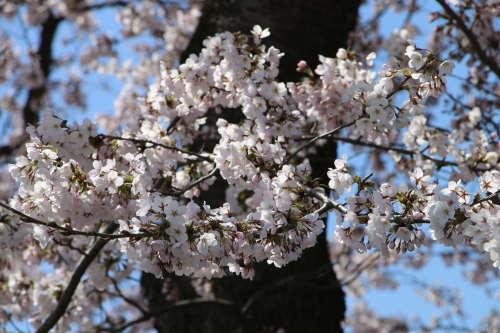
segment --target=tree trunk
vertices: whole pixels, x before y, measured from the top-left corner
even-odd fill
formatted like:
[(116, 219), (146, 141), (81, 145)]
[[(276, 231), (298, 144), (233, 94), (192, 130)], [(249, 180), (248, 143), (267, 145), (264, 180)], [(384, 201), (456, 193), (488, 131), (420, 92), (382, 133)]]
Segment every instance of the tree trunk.
[[(251, 281), (232, 275), (211, 281), (213, 294), (218, 298), (233, 302), (233, 306), (216, 302), (192, 304), (171, 309), (155, 317), (155, 327), (160, 333), (221, 332), (275, 332), (281, 328), (288, 332), (342, 332), (341, 322), (344, 318), (345, 307), (344, 294), (333, 271), (329, 255), (325, 232), (314, 247), (306, 250), (301, 258), (281, 268), (277, 268), (264, 262), (257, 265), (255, 278)], [(281, 58), (279, 80), (286, 82), (300, 80), (301, 74), (295, 71), (298, 62), (303, 59), (314, 69), (318, 63), (318, 55), (335, 56), (338, 47), (344, 47), (349, 33), (355, 26), (360, 0), (218, 0), (206, 0), (199, 26), (184, 55), (184, 59), (192, 53), (200, 53), (202, 42), (206, 37), (222, 31), (240, 31), (247, 34), (256, 23), (263, 28), (270, 28), (271, 36), (263, 40), (266, 45), (273, 45), (286, 55)], [(187, 300), (200, 297), (189, 277), (180, 277), (170, 274), (162, 281), (150, 274), (144, 274), (141, 282), (152, 312), (168, 305), (165, 282), (170, 293), (175, 293), (177, 299)], [(317, 150), (317, 154), (309, 156), (314, 178), (321, 178), (321, 184), (327, 184), (326, 174), (328, 168), (334, 165), (336, 146), (334, 142), (330, 141)], [(214, 207), (225, 201), (224, 181), (220, 181), (211, 186), (209, 193), (200, 198)], [(207, 121), (215, 123), (216, 119), (222, 116), (213, 114)]]

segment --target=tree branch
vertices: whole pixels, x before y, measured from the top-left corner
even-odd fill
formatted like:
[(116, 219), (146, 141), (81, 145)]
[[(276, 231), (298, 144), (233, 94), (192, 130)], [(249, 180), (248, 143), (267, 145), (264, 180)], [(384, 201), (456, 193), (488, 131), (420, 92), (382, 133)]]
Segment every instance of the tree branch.
[(106, 232), (102, 233), (91, 231), (89, 232), (81, 231), (57, 225), (55, 222), (45, 222), (32, 217), (21, 212), (1, 202), (0, 201), (0, 206), (12, 212), (17, 215), (19, 215), (24, 222), (36, 224), (63, 231), (69, 234), (76, 235), (98, 237), (109, 240), (113, 239), (124, 238), (136, 238), (153, 237), (154, 233), (129, 234), (111, 234)]
[(309, 147), (310, 146), (315, 142), (320, 139), (325, 138), (338, 132), (345, 128), (349, 127), (355, 124), (357, 121), (363, 117), (363, 115), (360, 116), (347, 124), (345, 124), (340, 126), (331, 131), (328, 132), (321, 135), (319, 135), (312, 139), (301, 147), (296, 151), (284, 162), (280, 165), (285, 165), (289, 163), (292, 159), (294, 157), (302, 150)]
[(123, 1), (120, 0), (116, 1), (100, 3), (78, 7), (75, 11), (78, 12), (82, 12), (100, 9), (117, 6), (115, 7), (126, 7), (128, 3), (127, 1)]
[[(408, 155), (413, 156), (419, 154), (423, 159), (431, 161), (440, 166), (454, 166), (458, 167), (458, 163), (437, 159), (423, 153), (404, 149), (405, 148), (398, 148), (394, 146), (384, 146), (369, 142), (365, 142), (360, 139), (353, 139), (342, 137), (335, 136), (330, 139), (334, 140), (352, 144), (353, 145), (372, 148), (385, 151), (393, 151), (404, 155)], [(472, 167), (471, 170), (476, 171), (483, 172), (488, 171), (494, 169), (492, 168), (486, 169), (482, 168)], [(304, 138), (296, 138), (295, 141), (303, 140), (307, 140), (311, 137), (306, 137)]]
[(205, 181), (213, 177), (218, 170), (214, 165), (213, 169), (210, 173), (191, 184), (187, 186), (183, 189), (179, 191), (170, 191), (172, 190), (167, 191), (153, 190), (153, 192), (158, 192), (165, 195), (173, 196), (177, 197), (182, 195), (183, 194), (187, 191), (191, 189)]
[(130, 138), (125, 138), (100, 134), (98, 137), (102, 139), (106, 138), (114, 140), (129, 141), (138, 144), (150, 144), (151, 146), (145, 148), (161, 147), (163, 148), (181, 152), (182, 153), (195, 156), (205, 161), (213, 163), (213, 159), (212, 155), (208, 154), (202, 154), (184, 150), (180, 148), (174, 146), (170, 146), (154, 142), (154, 141), (138, 139)]
[[(413, 156), (418, 154), (417, 152), (400, 148), (393, 146), (386, 146), (378, 145), (373, 143), (361, 141), (360, 139), (352, 139), (341, 137), (332, 137), (333, 140), (335, 140), (359, 146), (369, 147), (381, 150), (398, 152), (405, 155), (409, 155)], [(454, 166), (458, 166), (458, 164), (451, 162), (440, 160), (427, 155), (422, 153), (420, 153), (423, 159), (429, 160), (437, 164), (441, 165)]]
[(443, 8), (448, 15), (449, 15), (451, 20), (455, 21), (460, 30), (462, 31), (469, 41), (478, 57), (485, 65), (489, 67), (491, 71), (495, 73), (498, 78), (500, 78), (500, 69), (495, 60), (488, 57), (484, 50), (482, 49), (472, 31), (466, 26), (464, 22), (447, 3), (443, 0), (436, 0)]
[(68, 247), (70, 249), (76, 251), (82, 255), (86, 255), (86, 254), (83, 250), (72, 245), (72, 242), (74, 238), (72, 238), (66, 243), (64, 243), (56, 239), (51, 240), (56, 244), (60, 246)]
[(492, 193), (486, 197), (483, 198), (470, 204), (470, 206), (473, 206), (480, 203), (494, 199), (499, 193), (500, 195), (500, 190), (496, 190), (498, 191)]
[[(353, 282), (362, 274), (364, 270), (368, 268), (373, 264), (380, 258), (381, 254), (380, 252), (376, 253), (371, 253), (369, 257), (366, 258), (355, 266), (351, 271), (346, 273), (345, 275), (340, 278), (339, 279), (339, 283), (343, 286), (347, 286)], [(346, 275), (351, 274), (350, 278)], [(362, 266), (366, 263), (365, 267)]]
[[(60, 22), (63, 21), (63, 18), (54, 16), (52, 12), (50, 12), (46, 20), (43, 24), (40, 36), (40, 42), (38, 50), (36, 54), (37, 55), (41, 70), (43, 75), (44, 81), (46, 81), (50, 74), (51, 68), (53, 62), (52, 53), (52, 43), (56, 33), (57, 28)], [(47, 83), (45, 82), (40, 86), (29, 90), (27, 99), (23, 110), (23, 114), (26, 127), (30, 124), (34, 125), (38, 123), (39, 119), (39, 111), (42, 99), (47, 91)]]
[(138, 309), (141, 313), (143, 315), (145, 315), (149, 312), (144, 309), (141, 306), (137, 301), (128, 297), (124, 295), (118, 285), (118, 282), (113, 278), (109, 276), (109, 273), (107, 277), (111, 280), (114, 287), (119, 297), (121, 297), (124, 301)]
[(27, 134), (26, 136), (26, 139), (19, 139), (19, 141), (15, 143), (10, 145), (0, 146), (0, 158), (5, 156), (6, 157), (12, 156), (13, 153), (22, 146), (24, 145), (28, 138)]
[(316, 213), (320, 216), (324, 213), (325, 213), (331, 209), (335, 209), (344, 214), (347, 214), (348, 210), (343, 206), (339, 203), (335, 201), (330, 199), (326, 194), (318, 192), (311, 188), (303, 184), (299, 185), (304, 189), (307, 194), (323, 202), (325, 204), (318, 210), (314, 212)]
[[(86, 270), (104, 247), (107, 243), (107, 241), (100, 239), (98, 239), (87, 254), (86, 256), (83, 256), (78, 264), (76, 269), (72, 276), (68, 285), (62, 295), (56, 307), (50, 315), (38, 329), (35, 333), (47, 333), (56, 325), (58, 321), (64, 314), (73, 296), (80, 281)], [(112, 222), (103, 230), (107, 234), (112, 233), (117, 229), (118, 225)]]

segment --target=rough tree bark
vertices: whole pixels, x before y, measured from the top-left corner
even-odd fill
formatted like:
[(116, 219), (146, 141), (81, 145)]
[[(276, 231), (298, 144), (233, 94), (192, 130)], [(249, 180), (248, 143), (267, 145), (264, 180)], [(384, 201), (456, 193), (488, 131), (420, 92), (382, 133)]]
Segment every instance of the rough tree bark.
[[(277, 268), (264, 262), (257, 265), (255, 278), (251, 281), (243, 279), (239, 276), (229, 276), (211, 281), (215, 297), (233, 302), (234, 306), (218, 303), (199, 303), (167, 311), (155, 318), (155, 327), (160, 333), (195, 332), (274, 332), (279, 328), (285, 329), (287, 333), (298, 332), (342, 332), (341, 324), (345, 310), (344, 294), (332, 269), (327, 246), (326, 236), (324, 232), (314, 247), (306, 250), (300, 259), (281, 268)], [(301, 60), (306, 60), (312, 69), (318, 64), (318, 54), (334, 57), (338, 47), (345, 47), (348, 34), (354, 29), (360, 0), (345, 1), (336, 0), (206, 0), (201, 21), (191, 42), (184, 54), (184, 58), (201, 50), (203, 39), (220, 31), (240, 31), (248, 34), (255, 24), (270, 28), (271, 36), (263, 41), (268, 45), (273, 45), (286, 54), (280, 61), (280, 80), (285, 82), (301, 80), (300, 74), (295, 71), (297, 63)], [(199, 297), (189, 278), (167, 274), (165, 280), (159, 280), (149, 274), (144, 274), (142, 280), (145, 295), (152, 311), (160, 309), (168, 303), (163, 283), (168, 283), (169, 290), (177, 295), (178, 299), (191, 299)], [(328, 168), (334, 165), (336, 149), (335, 142), (329, 141), (309, 158), (315, 178), (322, 178), (321, 183), (327, 184), (326, 174)], [(216, 182), (201, 199), (215, 207), (226, 201), (224, 182)], [(214, 123), (219, 116), (214, 113), (207, 120)]]

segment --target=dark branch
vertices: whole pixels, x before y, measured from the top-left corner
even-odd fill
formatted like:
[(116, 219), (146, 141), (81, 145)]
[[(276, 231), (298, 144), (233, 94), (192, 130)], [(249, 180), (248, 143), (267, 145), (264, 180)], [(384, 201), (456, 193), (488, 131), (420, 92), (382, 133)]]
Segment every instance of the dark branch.
[(328, 132), (321, 135), (319, 135), (312, 139), (301, 147), (290, 156), (287, 160), (282, 163), (282, 165), (285, 165), (289, 163), (298, 153), (304, 149), (308, 148), (310, 146), (315, 142), (320, 139), (322, 139), (332, 135), (335, 134), (343, 129), (354, 125), (357, 121), (363, 117), (364, 116), (359, 116), (359, 117), (348, 123), (340, 126), (331, 131)]
[(39, 87), (33, 88), (29, 90), (27, 100), (23, 109), (24, 120), (26, 126), (30, 124), (34, 125), (38, 123), (39, 119), (39, 113), (42, 101), (47, 91), (47, 84), (46, 82), (50, 74), (52, 63), (53, 65), (52, 51), (53, 53), (52, 44), (59, 24), (64, 18), (54, 16), (52, 12), (50, 12), (47, 20), (43, 23), (40, 38), (40, 42), (38, 50), (36, 54), (39, 62), (43, 77), (45, 82)]
[(443, 8), (450, 18), (451, 20), (455, 21), (458, 27), (464, 34), (468, 40), (471, 44), (473, 49), (480, 60), (484, 64), (490, 68), (494, 72), (499, 79), (500, 77), (500, 68), (493, 59), (491, 59), (481, 47), (478, 42), (472, 31), (466, 26), (464, 22), (447, 3), (443, 0), (436, 0)]
[(307, 194), (321, 201), (324, 205), (318, 210), (313, 213), (317, 213), (320, 217), (323, 213), (329, 212), (332, 208), (337, 210), (343, 214), (347, 214), (348, 210), (342, 205), (339, 203), (335, 201), (330, 199), (326, 194), (316, 191), (313, 189), (303, 184), (299, 185), (304, 189)]
[(214, 165), (213, 169), (210, 173), (187, 186), (183, 189), (178, 191), (172, 191), (170, 190), (168, 191), (152, 190), (152, 192), (158, 192), (165, 195), (173, 196), (177, 197), (182, 195), (183, 194), (187, 191), (191, 189), (205, 181), (215, 176), (215, 175), (218, 170)]
[(14, 154), (14, 152), (22, 146), (24, 145), (25, 141), (26, 140), (20, 140), (14, 144), (2, 146), (0, 146), (0, 158), (4, 157), (4, 156), (8, 158)]
[(151, 145), (145, 148), (160, 147), (180, 152), (186, 154), (195, 156), (199, 158), (208, 162), (213, 162), (212, 157), (207, 154), (202, 154), (184, 150), (184, 149), (173, 146), (166, 145), (149, 140), (138, 139), (130, 138), (126, 138), (114, 136), (102, 135), (102, 134), (98, 136), (102, 139), (107, 138), (113, 140), (128, 141), (132, 142), (136, 144), (147, 144)]
[(101, 233), (93, 231), (88, 232), (82, 231), (77, 230), (57, 225), (55, 222), (45, 222), (32, 217), (21, 212), (1, 202), (0, 201), (0, 206), (12, 212), (21, 217), (21, 220), (25, 222), (34, 224), (43, 225), (50, 228), (59, 230), (63, 231), (68, 234), (85, 236), (98, 237), (109, 240), (113, 239), (124, 238), (137, 238), (152, 237), (155, 233), (151, 233), (131, 234), (130, 233), (124, 234), (119, 234)]
[[(80, 281), (86, 270), (102, 249), (108, 242), (99, 238), (95, 243), (85, 257), (84, 255), (78, 264), (76, 269), (72, 276), (68, 285), (62, 295), (56, 307), (51, 314), (38, 329), (35, 333), (47, 333), (56, 325), (58, 321), (64, 314), (69, 304)], [(119, 225), (112, 222), (106, 227), (104, 231), (106, 234), (113, 233)]]
[[(387, 146), (379, 145), (374, 143), (362, 141), (361, 139), (353, 139), (342, 137), (335, 136), (330, 138), (331, 140), (344, 142), (359, 146), (373, 148), (378, 150), (387, 151), (393, 151), (405, 155), (414, 156), (418, 154), (425, 160), (429, 160), (433, 162), (439, 166), (459, 166), (457, 163), (449, 161), (437, 159), (423, 153), (396, 147), (396, 143), (391, 146)], [(485, 168), (472, 167), (471, 169), (474, 171), (483, 172), (488, 171), (493, 169), (491, 168), (487, 169)], [(312, 138), (310, 137), (304, 137), (302, 138), (295, 138), (294, 141), (309, 140)]]
[(492, 201), (497, 200), (498, 200), (497, 197), (499, 193), (500, 195), (500, 190), (498, 190), (494, 192), (488, 195), (488, 196), (481, 199), (473, 202), (472, 204), (471, 202), (471, 206), (473, 206), (480, 203), (492, 200)]
[(100, 9), (112, 7), (126, 7), (128, 3), (127, 1), (110, 1), (112, 2), (107, 2), (82, 6), (75, 9), (76, 12), (82, 12)]
[[(406, 155), (412, 156), (417, 155), (417, 152), (400, 148), (393, 146), (384, 146), (373, 143), (363, 141), (359, 139), (352, 139), (340, 137), (333, 137), (330, 139), (349, 143), (355, 145), (373, 148), (386, 151), (392, 151)], [(422, 158), (433, 162), (442, 166), (446, 165), (451, 166), (458, 166), (458, 164), (433, 158), (430, 156), (421, 153)]]
[(128, 297), (124, 295), (119, 287), (118, 282), (113, 278), (108, 275), (108, 278), (111, 280), (114, 287), (119, 296), (120, 297), (126, 302), (131, 305), (138, 309), (141, 313), (142, 315), (146, 315), (147, 313), (147, 311), (141, 307), (141, 305), (135, 300)]

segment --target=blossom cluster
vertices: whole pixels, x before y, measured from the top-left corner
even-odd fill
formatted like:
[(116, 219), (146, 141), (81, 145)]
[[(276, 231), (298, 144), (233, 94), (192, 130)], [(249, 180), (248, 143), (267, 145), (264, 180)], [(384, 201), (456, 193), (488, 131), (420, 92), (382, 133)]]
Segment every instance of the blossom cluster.
[[(9, 202), (14, 212), (2, 217), (0, 244), (13, 254), (20, 252), (27, 256), (39, 246), (48, 251), (59, 251), (65, 262), (53, 262), (57, 266), (74, 267), (84, 251), (92, 246), (88, 238), (113, 221), (119, 224), (118, 241), (110, 241), (106, 248), (118, 262), (126, 262), (162, 278), (164, 271), (209, 278), (224, 276), (224, 268), (248, 278), (253, 278), (255, 263), (264, 260), (279, 267), (300, 257), (304, 249), (313, 246), (323, 229), (325, 213), (331, 212), (338, 217), (336, 234), (339, 240), (360, 252), (376, 249), (386, 255), (414, 250), (420, 246), (426, 237), (421, 225), (430, 224), (431, 238), (447, 246), (467, 245), (484, 253), (496, 267), (500, 267), (500, 207), (492, 203), (490, 194), (500, 191), (500, 173), (494, 170), (498, 164), (497, 141), (481, 129), (481, 112), (470, 112), (470, 123), (462, 123), (450, 131), (427, 126), (425, 100), (446, 92), (446, 76), (452, 73), (454, 64), (408, 41), (405, 53), (391, 58), (378, 74), (368, 69), (376, 55), (364, 56), (341, 48), (335, 58), (320, 57), (321, 64), (313, 72), (303, 61), (299, 65), (299, 71), (310, 71), (310, 79), (299, 83), (284, 83), (277, 80), (281, 51), (260, 43), (270, 32), (256, 25), (251, 36), (226, 32), (207, 39), (200, 55), (192, 55), (177, 70), (162, 62), (159, 80), (151, 85), (124, 127), (112, 135), (98, 134), (98, 126), (89, 120), (69, 124), (46, 110), (39, 125), (27, 128), (32, 140), (27, 145), (27, 157), (21, 157), (9, 168), (12, 176), (19, 184), (17, 196)], [(368, 176), (361, 178), (348, 165), (347, 155), (337, 160), (327, 174), (333, 194), (332, 200), (317, 181), (311, 178), (311, 168), (305, 156), (323, 136), (383, 150), (392, 155), (400, 172), (408, 175), (412, 185), (379, 184)], [(233, 197), (243, 197), (244, 204), (228, 203), (216, 208), (196, 200), (214, 181), (217, 173), (226, 180)], [(127, 275), (101, 259), (89, 269), (89, 284), (100, 290), (110, 283), (112, 276)], [(454, 169), (446, 189), (430, 181), (436, 170), (445, 167)], [(223, 110), (241, 118), (235, 123), (221, 117), (214, 126), (206, 123), (207, 113)], [(45, 290), (36, 292), (36, 301), (50, 311), (52, 301)], [(483, 195), (469, 193), (462, 182), (477, 180)], [(213, 143), (208, 150), (195, 151), (192, 146), (199, 140)], [(134, 35), (144, 28), (137, 24), (127, 34)], [(27, 237), (30, 241), (29, 251), (21, 248)], [(61, 251), (53, 244), (57, 242), (69, 245)], [(404, 95), (404, 102), (398, 103), (394, 97)], [(126, 12), (121, 20), (133, 20)], [(28, 309), (30, 303), (18, 305)], [(338, 203), (342, 195), (346, 203)]]
[[(421, 168), (416, 168), (414, 172), (410, 172), (411, 187), (405, 184), (397, 185), (388, 183), (380, 184), (358, 177), (347, 165), (347, 155), (343, 159), (336, 162), (337, 169), (330, 169), (328, 176), (331, 180), (328, 186), (338, 193), (343, 193), (345, 189), (350, 190), (353, 185), (357, 185), (357, 193), (346, 198), (347, 208), (343, 213), (337, 212), (338, 217), (337, 222), (339, 226), (335, 232), (339, 241), (362, 253), (373, 248), (380, 250), (384, 256), (389, 257), (391, 249), (397, 252), (411, 252), (423, 245), (426, 235), (422, 228), (422, 224), (429, 224), (430, 233), (433, 240), (450, 247), (456, 248), (461, 245), (469, 246), (484, 254), (496, 267), (500, 267), (499, 247), (500, 223), (500, 206), (491, 204), (491, 196), (482, 197), (469, 192), (461, 182), (450, 181), (447, 188), (442, 189), (440, 185), (430, 182), (431, 177), (423, 172)], [(487, 171), (478, 180), (482, 194), (498, 193), (500, 189), (500, 173)]]
[[(323, 229), (323, 223), (315, 211), (322, 205), (318, 200), (302, 195), (301, 181), (307, 182), (310, 170), (307, 162), (295, 167), (289, 164), (282, 165), (285, 152), (279, 140), (298, 134), (298, 111), (292, 112), (286, 101), (286, 86), (271, 80), (276, 76), (279, 52), (271, 47), (267, 52), (259, 43), (247, 52), (247, 45), (237, 41), (234, 35), (227, 33), (213, 38), (207, 42), (211, 47), (200, 58), (204, 63), (194, 63), (195, 57), (180, 67), (180, 72), (163, 70), (162, 91), (155, 85), (139, 107), (142, 116), (135, 129), (125, 129), (119, 137), (97, 135), (95, 124), (88, 123), (68, 125), (46, 110), (40, 126), (28, 128), (33, 140), (28, 146), (28, 158), (22, 158), (10, 168), (14, 178), (21, 183), (18, 196), (10, 205), (37, 219), (89, 232), (95, 228), (96, 219), (120, 221), (122, 232), (138, 233), (145, 232), (154, 235), (137, 240), (121, 239), (122, 250), (130, 260), (139, 262), (142, 268), (160, 275), (163, 268), (183, 274), (194, 274), (211, 277), (223, 274), (221, 267), (230, 266), (236, 273), (246, 269), (246, 277), (253, 274), (252, 263), (265, 259), (279, 266), (298, 258), (304, 248), (314, 245), (316, 237)], [(221, 106), (242, 105), (247, 120), (241, 127), (219, 120), (221, 139), (212, 154), (195, 154), (177, 147), (191, 142), (203, 121), (200, 117), (217, 101)], [(214, 181), (209, 176), (214, 167), (239, 190), (253, 191), (253, 196), (247, 200), (254, 209), (248, 215), (235, 218), (229, 205), (215, 209), (190, 202), (186, 206), (181, 203)], [(44, 248), (54, 236), (49, 225), (35, 227), (34, 236)], [(162, 121), (172, 123), (176, 117), (182, 118), (168, 135), (162, 127)], [(250, 77), (245, 81), (233, 80), (234, 86), (227, 83), (225, 76)], [(169, 196), (161, 198), (160, 193), (181, 196), (180, 200)], [(247, 63), (255, 62), (256, 66), (239, 69)], [(250, 84), (255, 86), (254, 92), (249, 88)], [(209, 95), (207, 89), (217, 91)], [(231, 57), (235, 64), (227, 63)], [(256, 127), (253, 122), (263, 124)], [(212, 78), (207, 72), (215, 73)]]
[[(361, 137), (360, 142), (374, 142), (379, 145), (388, 145), (398, 129), (408, 125), (409, 130), (404, 133), (404, 144), (415, 156), (424, 141), (431, 154), (441, 156), (450, 150), (457, 133), (444, 134), (426, 129), (423, 102), (428, 96), (436, 96), (446, 90), (446, 76), (453, 70), (453, 62), (440, 60), (427, 50), (420, 50), (412, 42), (406, 49), (407, 65), (392, 57), (377, 78), (356, 59), (357, 55), (340, 49), (336, 59), (321, 57), (321, 64), (316, 70), (320, 80), (287, 85), (276, 81), (281, 54), (273, 47), (266, 49), (259, 41), (268, 34), (258, 26), (253, 29), (254, 44), (248, 44), (245, 35), (224, 33), (208, 39), (200, 55), (193, 55), (176, 70), (162, 65), (161, 80), (153, 85), (138, 107), (136, 122), (117, 136), (98, 135), (95, 126), (87, 120), (82, 124), (68, 125), (47, 111), (40, 125), (28, 129), (33, 141), (28, 146), (28, 158), (21, 158), (11, 169), (12, 176), (21, 183), (18, 199), (12, 201), (12, 206), (38, 219), (68, 225), (80, 231), (94, 230), (96, 219), (119, 221), (123, 235), (146, 233), (153, 236), (120, 240), (122, 250), (130, 260), (160, 277), (162, 269), (209, 277), (223, 275), (222, 266), (229, 266), (232, 271), (252, 276), (251, 263), (265, 259), (279, 266), (298, 258), (304, 248), (314, 245), (316, 236), (324, 229), (319, 214), (325, 213), (324, 203), (351, 226), (337, 229), (338, 238), (361, 251), (373, 247), (387, 254), (388, 248), (411, 251), (421, 243), (425, 233), (413, 225), (430, 222), (433, 238), (445, 244), (456, 246), (464, 239), (474, 246), (480, 245), (498, 266), (495, 221), (495, 207), (489, 214), (476, 208), (459, 181), (444, 191), (453, 195), (443, 196), (438, 185), (429, 183), (430, 175), (418, 167), (410, 175), (417, 189), (387, 184), (378, 187), (354, 174), (348, 167), (346, 155), (328, 174), (335, 198), (357, 185), (357, 194), (346, 198), (347, 208), (331, 202), (309, 177), (310, 168), (307, 162), (294, 166), (301, 159), (294, 156), (301, 149), (297, 140), (301, 135), (338, 131), (339, 126), (347, 128), (347, 136)], [(235, 216), (229, 203), (218, 209), (186, 201), (210, 186), (215, 169), (237, 192), (248, 191), (252, 193), (246, 200), (248, 211)], [(210, 108), (242, 109), (244, 119), (238, 125), (221, 118), (216, 125), (219, 133), (204, 132), (204, 116)], [(196, 153), (183, 149), (197, 137), (216, 138), (220, 138), (212, 152)], [(472, 148), (486, 167), (497, 160), (486, 156), (484, 137), (476, 130)], [(463, 178), (471, 175), (471, 158), (457, 147), (453, 163), (461, 168)], [(496, 172), (486, 172), (479, 180), (491, 193), (498, 190)], [(36, 226), (35, 236), (45, 248), (52, 236), (49, 226)], [(392, 96), (399, 91), (408, 91), (409, 99), (400, 107), (396, 106)], [(412, 162), (428, 169), (434, 158), (422, 156)], [(313, 133), (300, 126), (308, 121), (320, 124)], [(468, 239), (475, 229), (485, 231), (480, 238)], [(163, 124), (172, 124), (167, 130)]]

